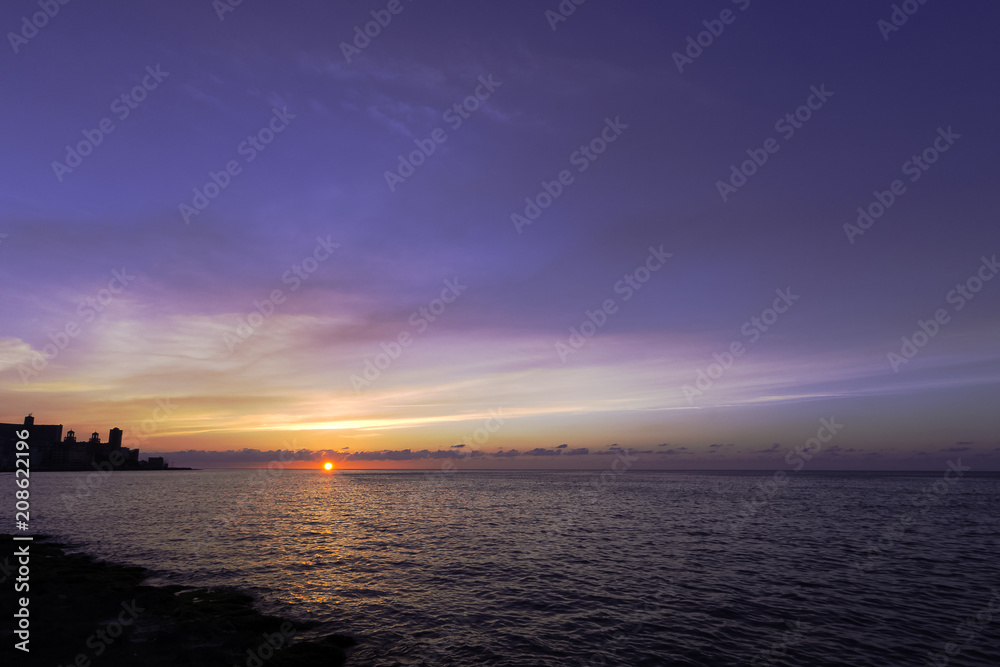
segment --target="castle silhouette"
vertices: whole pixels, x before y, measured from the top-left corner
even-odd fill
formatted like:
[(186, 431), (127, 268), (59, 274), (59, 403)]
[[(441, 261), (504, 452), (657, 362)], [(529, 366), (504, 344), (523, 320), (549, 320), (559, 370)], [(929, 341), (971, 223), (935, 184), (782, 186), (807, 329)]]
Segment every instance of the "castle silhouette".
[(47, 425), (35, 424), (34, 418), (30, 413), (21, 424), (0, 423), (0, 471), (14, 470), (16, 445), (20, 439), (17, 434), (24, 431), (28, 432), (30, 470), (47, 471), (89, 470), (95, 469), (144, 470), (164, 470), (169, 468), (162, 457), (151, 457), (147, 460), (139, 461), (139, 450), (126, 447), (122, 445), (123, 431), (118, 428), (111, 428), (107, 442), (102, 442), (98, 432), (94, 432), (87, 442), (77, 442), (75, 431), (70, 430), (62, 437), (63, 425)]

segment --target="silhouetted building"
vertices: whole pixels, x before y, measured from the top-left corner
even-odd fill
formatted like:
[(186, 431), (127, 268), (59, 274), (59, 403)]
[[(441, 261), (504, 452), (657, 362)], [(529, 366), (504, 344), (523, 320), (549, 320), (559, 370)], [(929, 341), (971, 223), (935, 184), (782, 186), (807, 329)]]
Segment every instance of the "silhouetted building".
[(168, 468), (162, 457), (153, 457), (146, 461), (139, 461), (139, 449), (132, 449), (122, 446), (123, 434), (121, 428), (111, 428), (107, 442), (102, 442), (99, 433), (95, 431), (87, 442), (78, 442), (75, 431), (70, 429), (62, 440), (62, 425), (35, 425), (33, 416), (29, 414), (22, 424), (0, 423), (0, 470), (9, 471), (15, 468), (18, 437), (17, 432), (27, 430), (31, 470), (81, 470), (104, 469), (139, 470), (164, 470)]
[(93, 462), (101, 463), (109, 460), (113, 451), (121, 447), (115, 447), (111, 441), (106, 443), (102, 442), (98, 432), (94, 432), (87, 444), (87, 451)]
[(63, 441), (55, 444), (49, 449), (47, 457), (39, 466), (44, 469), (65, 470), (85, 470), (92, 460), (87, 445), (77, 443), (75, 431), (70, 430)]
[(34, 417), (30, 414), (24, 418), (23, 424), (0, 423), (0, 468), (7, 469), (12, 469), (14, 464), (18, 431), (27, 430), (29, 434), (28, 441), (30, 448), (30, 463), (32, 468), (38, 468), (47, 466), (52, 454), (52, 449), (60, 444), (62, 437), (62, 425), (40, 425), (34, 423)]

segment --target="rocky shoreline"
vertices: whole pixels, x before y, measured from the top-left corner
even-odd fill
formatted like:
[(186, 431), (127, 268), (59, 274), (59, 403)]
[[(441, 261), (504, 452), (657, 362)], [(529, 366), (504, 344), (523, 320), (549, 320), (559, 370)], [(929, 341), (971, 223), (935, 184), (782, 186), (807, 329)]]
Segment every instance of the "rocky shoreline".
[[(84, 554), (66, 554), (67, 546), (39, 536), (31, 542), (15, 542), (10, 535), (2, 535), (0, 586), (4, 586), (0, 653), (13, 657), (12, 665), (104, 666), (195, 667), (243, 666), (248, 667), (342, 666), (347, 662), (347, 649), (355, 644), (354, 638), (335, 634), (319, 640), (296, 641), (311, 626), (256, 612), (251, 596), (232, 589), (142, 585), (150, 573), (146, 569), (98, 561)], [(14, 633), (20, 597), (28, 597), (30, 617), (30, 654), (14, 648), (19, 639)], [(14, 592), (19, 560), (12, 555), (25, 544), (30, 544), (29, 591)]]

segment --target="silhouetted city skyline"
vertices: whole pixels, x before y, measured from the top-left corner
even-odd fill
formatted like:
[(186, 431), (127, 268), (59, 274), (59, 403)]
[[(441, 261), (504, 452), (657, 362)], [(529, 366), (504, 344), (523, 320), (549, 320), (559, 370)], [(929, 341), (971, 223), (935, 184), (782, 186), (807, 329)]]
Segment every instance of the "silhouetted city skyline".
[(19, 432), (27, 431), (29, 436), (26, 440), (29, 446), (31, 469), (42, 471), (59, 471), (101, 469), (140, 470), (160, 470), (169, 468), (162, 457), (150, 457), (146, 460), (139, 460), (139, 449), (123, 445), (123, 431), (117, 427), (110, 428), (107, 441), (102, 441), (99, 431), (93, 431), (87, 441), (78, 440), (75, 430), (69, 429), (63, 438), (63, 424), (36, 424), (33, 414), (29, 413), (20, 424), (0, 423), (0, 471), (13, 470), (16, 444), (21, 438)]

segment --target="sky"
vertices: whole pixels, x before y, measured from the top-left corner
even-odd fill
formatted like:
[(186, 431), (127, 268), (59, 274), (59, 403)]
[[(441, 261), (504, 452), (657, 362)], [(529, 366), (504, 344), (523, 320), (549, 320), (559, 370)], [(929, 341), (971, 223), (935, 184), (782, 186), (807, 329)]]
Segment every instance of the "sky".
[(1000, 470), (1000, 292), (996, 184), (1000, 172), (995, 30), (1000, 8), (988, 3), (801, 3), (785, 1), (443, 3), (426, 0), (323, 2), (31, 2), (16, 0), (0, 7), (3, 158), (0, 175), (0, 421), (19, 423), (25, 414), (84, 433), (122, 427), (143, 454), (164, 453), (175, 465), (256, 466), (294, 450), (294, 466), (334, 459), (339, 467), (603, 468), (628, 449), (638, 469), (783, 469), (805, 450), (812, 469), (944, 469), (955, 456), (981, 470)]

